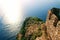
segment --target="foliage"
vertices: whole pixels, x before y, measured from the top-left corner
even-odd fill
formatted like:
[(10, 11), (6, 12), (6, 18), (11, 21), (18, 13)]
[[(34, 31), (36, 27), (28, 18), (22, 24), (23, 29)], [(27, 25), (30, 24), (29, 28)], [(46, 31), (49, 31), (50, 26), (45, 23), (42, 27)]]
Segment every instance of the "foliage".
[(60, 9), (58, 8), (53, 8), (51, 9), (52, 13), (53, 13), (57, 16), (60, 21)]
[(31, 40), (35, 40), (37, 38), (35, 37), (40, 37), (42, 34), (42, 32), (38, 32), (40, 33), (35, 33), (31, 36)]
[[(40, 18), (36, 17), (29, 17), (25, 19), (22, 25), (22, 27), (20, 31), (20, 33), (24, 36), (22, 36), (21, 40), (27, 40), (27, 38), (25, 36), (26, 29), (25, 28), (29, 27), (29, 25), (39, 24), (39, 22), (43, 23), (43, 22)], [(34, 35), (29, 36), (29, 40), (30, 40), (31, 37), (31, 40), (33, 40), (38, 36), (40, 35), (41, 37), (41, 32), (40, 31), (37, 33), (32, 34)], [(39, 29), (41, 30), (40, 27)]]

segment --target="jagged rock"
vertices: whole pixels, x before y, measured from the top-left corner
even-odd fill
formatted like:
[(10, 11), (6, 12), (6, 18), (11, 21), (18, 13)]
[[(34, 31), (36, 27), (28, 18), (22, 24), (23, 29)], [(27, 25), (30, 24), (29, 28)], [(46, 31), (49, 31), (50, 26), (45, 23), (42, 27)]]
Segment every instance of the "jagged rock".
[(38, 31), (38, 25), (36, 24), (31, 26), (26, 30), (25, 37), (27, 37), (33, 33)]
[(39, 36), (40, 37), (42, 35), (40, 27), (42, 27), (40, 25), (44, 22), (42, 20), (36, 17), (28, 17), (30, 18), (26, 18), (20, 31), (20, 32), (22, 35), (22, 36), (21, 40), (35, 40), (35, 38)]
[(42, 34), (42, 36), (41, 37), (37, 37), (36, 40), (46, 40), (46, 33), (45, 35), (46, 31), (46, 27), (45, 24), (41, 24)]
[[(56, 8), (51, 9), (48, 14), (49, 16), (47, 16), (47, 18), (48, 20), (46, 20), (47, 32), (50, 36), (52, 38), (52, 40), (60, 40), (60, 33), (59, 32), (60, 32), (60, 31), (57, 31), (60, 30), (60, 25), (59, 24), (60, 24), (60, 21), (59, 21), (60, 19), (59, 17), (60, 17), (59, 13), (60, 9), (56, 9)], [(50, 15), (51, 14), (51, 15)], [(59, 33), (59, 34), (58, 33)], [(58, 36), (59, 35), (59, 36)]]
[(17, 38), (17, 40), (21, 40), (22, 36), (22, 34), (18, 33), (17, 36), (16, 40)]
[(41, 37), (37, 37), (36, 40), (60, 40), (60, 20), (59, 16), (60, 18), (59, 12), (60, 14), (60, 9), (52, 8), (54, 9), (49, 10), (48, 13), (47, 17), (46, 22), (45, 24), (42, 24), (41, 28), (42, 26), (42, 33), (43, 33)]
[[(26, 33), (23, 33), (24, 39), (23, 40), (60, 40), (60, 9), (57, 8), (52, 8), (51, 10), (48, 11), (48, 15), (47, 15), (47, 18), (45, 23), (42, 23), (42, 21), (36, 18), (34, 19), (34, 18), (30, 18), (30, 20), (28, 22), (26, 21), (27, 23), (24, 23), (25, 24), (24, 26), (24, 29), (25, 31), (22, 31)], [(21, 40), (20, 38), (23, 37), (20, 34), (18, 34), (18, 39)], [(26, 25), (26, 24), (28, 24), (28, 25)], [(25, 39), (25, 37), (27, 38)], [(25, 26), (26, 25), (26, 27)], [(29, 26), (27, 27), (27, 26)], [(32, 20), (33, 19), (33, 20)], [(39, 21), (38, 20), (39, 20)]]

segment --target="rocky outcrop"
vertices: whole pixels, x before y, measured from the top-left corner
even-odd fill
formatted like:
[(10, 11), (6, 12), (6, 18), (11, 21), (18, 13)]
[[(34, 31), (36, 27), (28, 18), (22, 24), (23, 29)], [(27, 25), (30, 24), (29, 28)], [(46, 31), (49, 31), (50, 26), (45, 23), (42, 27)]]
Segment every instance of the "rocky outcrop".
[[(59, 24), (60, 24), (60, 20), (59, 20), (60, 18), (58, 16), (60, 16), (60, 15), (58, 15), (60, 12), (59, 12), (60, 10), (56, 9), (55, 10), (57, 10), (57, 13), (55, 13), (56, 11), (54, 11), (54, 9), (52, 9), (54, 12), (52, 12), (51, 10), (48, 12), (48, 16), (47, 15), (46, 26), (47, 26), (47, 33), (49, 34), (52, 40), (60, 40), (60, 33), (59, 32), (60, 32), (60, 25)], [(58, 16), (57, 15), (58, 15)]]
[[(48, 15), (47, 16), (46, 21), (47, 22), (43, 23), (40, 21), (36, 21), (32, 20), (34, 21), (29, 20), (30, 22), (29, 27), (25, 28), (26, 30), (24, 36), (25, 37), (28, 39), (22, 39), (25, 40), (60, 40), (60, 9), (56, 8), (52, 8), (52, 9), (48, 11)], [(20, 36), (19, 36), (20, 38), (22, 37)], [(42, 34), (41, 35), (41, 33), (42, 33)], [(20, 39), (19, 38), (19, 40), (20, 40)]]
[[(60, 40), (60, 14), (59, 16), (60, 12), (60, 9), (54, 8), (50, 10), (49, 9), (46, 21), (46, 23), (42, 26), (40, 27), (43, 27), (42, 31), (43, 35), (41, 37), (37, 37), (36, 40)], [(46, 30), (43, 29), (47, 28), (46, 29)]]
[[(29, 17), (27, 18), (26, 18), (23, 24), (19, 34), (17, 36), (17, 40), (35, 40), (36, 37), (40, 37), (42, 35), (41, 28), (41, 23), (42, 25), (43, 21), (37, 17)], [(22, 36), (21, 37), (21, 35), (22, 35)]]
[(18, 33), (17, 36), (16, 40), (17, 38), (17, 40), (21, 40), (22, 36), (22, 34)]

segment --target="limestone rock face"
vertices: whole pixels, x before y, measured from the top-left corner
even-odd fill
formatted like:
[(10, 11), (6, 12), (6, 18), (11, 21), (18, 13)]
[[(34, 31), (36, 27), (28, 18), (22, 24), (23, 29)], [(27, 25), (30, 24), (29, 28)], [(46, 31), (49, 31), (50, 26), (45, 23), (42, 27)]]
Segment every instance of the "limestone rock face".
[[(47, 32), (50, 36), (52, 40), (60, 40), (60, 21), (58, 17), (58, 16), (55, 15), (59, 13), (55, 13), (55, 14), (51, 11), (49, 11), (48, 14), (46, 22), (47, 30)], [(57, 10), (57, 9), (56, 8), (56, 10)]]
[[(30, 26), (26, 28), (26, 31), (25, 34), (23, 35), (24, 37), (27, 37), (27, 39), (26, 40), (60, 40), (60, 9), (57, 8), (52, 8), (51, 10), (48, 11), (48, 15), (47, 15), (47, 18), (45, 23), (40, 23), (41, 22), (35, 21), (34, 20), (32, 22), (30, 22), (30, 24), (28, 23)], [(21, 34), (18, 34), (18, 40), (21, 40), (22, 35)], [(25, 38), (23, 40), (25, 40)], [(41, 34), (41, 33), (43, 33)], [(30, 21), (31, 21), (31, 20)], [(34, 22), (33, 22), (34, 21)], [(35, 23), (36, 22), (36, 23)], [(33, 23), (34, 23), (34, 24)], [(30, 24), (31, 24), (31, 25)]]
[(43, 35), (41, 37), (37, 37), (36, 40), (47, 40), (46, 37), (46, 30), (47, 32), (45, 24), (41, 24), (41, 27)]
[(54, 9), (49, 10), (48, 13), (46, 21), (46, 23), (41, 25), (42, 30), (42, 34), (43, 33), (41, 37), (37, 37), (36, 40), (60, 40), (60, 20), (59, 16), (60, 18), (59, 12), (60, 14), (60, 9), (52, 8)]
[(36, 24), (31, 26), (26, 30), (25, 37), (27, 37), (35, 32), (39, 31), (38, 30), (38, 25)]
[(21, 40), (22, 34), (18, 33), (17, 36), (17, 40)]

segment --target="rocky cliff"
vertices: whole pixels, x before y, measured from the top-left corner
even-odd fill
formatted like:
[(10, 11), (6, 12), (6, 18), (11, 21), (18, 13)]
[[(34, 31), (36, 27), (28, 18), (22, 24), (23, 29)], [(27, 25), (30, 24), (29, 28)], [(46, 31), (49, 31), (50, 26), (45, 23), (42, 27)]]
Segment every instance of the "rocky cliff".
[(60, 40), (60, 9), (56, 8), (51, 9), (48, 13), (48, 14), (46, 22), (47, 32), (48, 34), (51, 38), (51, 40)]
[(60, 40), (60, 9), (56, 8), (52, 8), (52, 9), (48, 11), (48, 16), (47, 14), (46, 22), (44, 22), (38, 18), (28, 18), (28, 20), (25, 20), (27, 21), (23, 24), (25, 25), (22, 29), (24, 30), (17, 35), (17, 40)]

